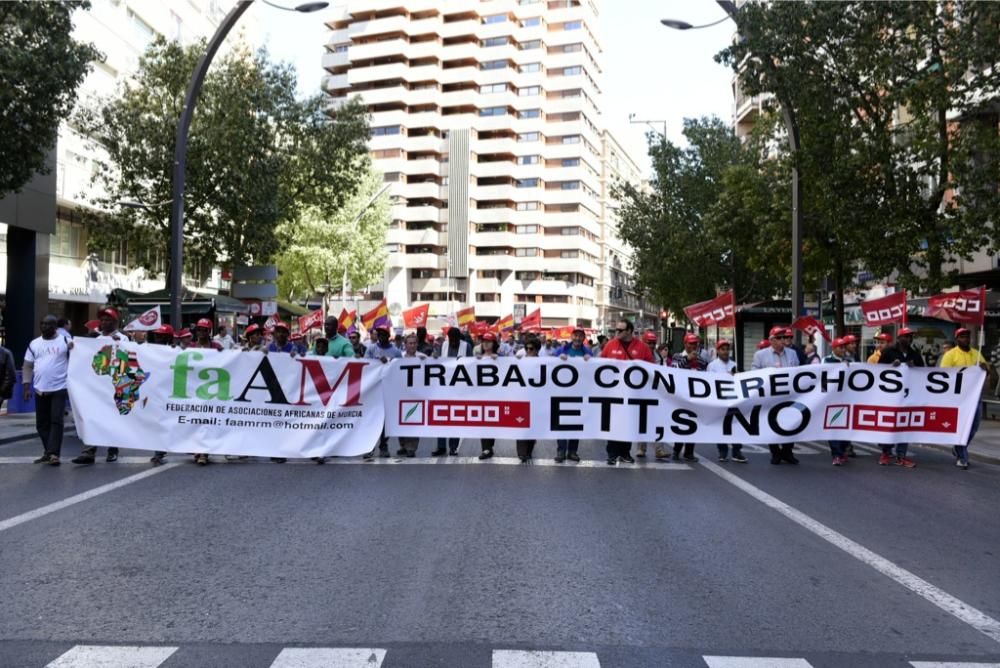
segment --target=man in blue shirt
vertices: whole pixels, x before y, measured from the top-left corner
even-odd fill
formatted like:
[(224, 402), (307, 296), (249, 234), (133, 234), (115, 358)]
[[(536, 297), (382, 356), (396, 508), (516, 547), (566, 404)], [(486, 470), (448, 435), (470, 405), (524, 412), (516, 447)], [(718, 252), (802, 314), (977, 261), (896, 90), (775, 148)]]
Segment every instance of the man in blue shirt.
[[(390, 332), (388, 327), (379, 326), (375, 328), (377, 337), (375, 343), (369, 346), (365, 354), (365, 359), (378, 360), (384, 363), (388, 363), (390, 359), (400, 358), (402, 353), (390, 340)], [(383, 427), (378, 446), (380, 457), (389, 457), (388, 438)], [(374, 450), (364, 455), (363, 459), (370, 460), (374, 457)]]
[(287, 353), (293, 356), (297, 353), (297, 346), (289, 340), (290, 329), (287, 324), (279, 320), (273, 324), (273, 341), (267, 347), (267, 352), (272, 352)]

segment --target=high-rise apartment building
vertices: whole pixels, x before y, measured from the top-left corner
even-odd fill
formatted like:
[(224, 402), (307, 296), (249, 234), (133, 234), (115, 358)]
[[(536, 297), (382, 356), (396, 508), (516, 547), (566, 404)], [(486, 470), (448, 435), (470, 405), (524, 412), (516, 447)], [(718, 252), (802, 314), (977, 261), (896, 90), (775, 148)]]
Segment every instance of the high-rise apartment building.
[[(358, 94), (371, 112), (371, 152), (396, 198), (387, 244), (391, 255), (382, 293), (393, 310), (418, 302), (431, 302), (431, 315), (441, 318), (466, 305), (475, 305), (477, 317), (489, 320), (541, 308), (543, 326), (577, 325), (602, 328), (612, 284), (603, 264), (615, 254), (605, 253), (606, 208), (606, 136), (600, 118), (601, 47), (595, 35), (599, 13), (593, 0), (348, 0), (329, 24), (331, 31), (323, 64), (330, 74), (323, 86), (332, 99), (331, 111)], [(619, 163), (638, 175), (633, 162), (616, 146)], [(621, 293), (615, 317), (627, 301)]]

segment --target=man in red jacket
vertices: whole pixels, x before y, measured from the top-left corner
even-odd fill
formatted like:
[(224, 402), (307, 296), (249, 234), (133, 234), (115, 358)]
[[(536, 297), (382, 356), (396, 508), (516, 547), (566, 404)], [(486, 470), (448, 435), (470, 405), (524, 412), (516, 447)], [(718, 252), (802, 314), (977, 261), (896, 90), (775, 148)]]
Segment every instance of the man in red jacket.
[[(633, 337), (634, 327), (632, 323), (626, 320), (621, 320), (616, 323), (615, 332), (615, 338), (611, 340), (601, 349), (600, 357), (605, 358), (623, 360), (638, 360), (653, 363), (653, 356), (649, 346)], [(606, 448), (608, 465), (615, 465), (619, 459), (624, 462), (633, 464), (635, 460), (630, 456), (631, 443), (623, 441), (608, 441)]]

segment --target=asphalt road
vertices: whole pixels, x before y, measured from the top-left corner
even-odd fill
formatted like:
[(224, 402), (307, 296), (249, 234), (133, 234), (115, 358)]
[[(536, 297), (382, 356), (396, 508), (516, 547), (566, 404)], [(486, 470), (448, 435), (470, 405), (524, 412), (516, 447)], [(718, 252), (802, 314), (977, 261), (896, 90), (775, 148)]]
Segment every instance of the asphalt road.
[[(0, 447), (0, 667), (105, 666), (371, 666), (622, 667), (663, 666), (902, 666), (1000, 662), (1000, 467), (981, 465), (959, 472), (945, 453), (917, 448), (918, 468), (879, 467), (867, 451), (841, 470), (819, 449), (801, 445), (801, 466), (771, 466), (765, 454), (751, 453), (749, 465), (715, 462), (714, 447), (699, 446), (702, 464), (607, 467), (600, 443), (585, 443), (581, 451), (591, 466), (551, 463), (554, 443), (540, 443), (532, 466), (513, 463), (513, 443), (499, 443), (497, 464), (477, 463), (478, 442), (463, 440), (461, 458), (429, 463), (431, 444), (422, 442), (418, 459), (275, 465), (265, 461), (195, 467), (187, 456), (169, 456), (174, 466), (150, 469), (143, 452), (126, 450), (120, 463), (52, 468), (24, 463), (41, 449), (27, 440)], [(720, 663), (719, 657), (757, 657), (757, 663)], [(80, 442), (69, 438), (63, 461), (77, 452)]]

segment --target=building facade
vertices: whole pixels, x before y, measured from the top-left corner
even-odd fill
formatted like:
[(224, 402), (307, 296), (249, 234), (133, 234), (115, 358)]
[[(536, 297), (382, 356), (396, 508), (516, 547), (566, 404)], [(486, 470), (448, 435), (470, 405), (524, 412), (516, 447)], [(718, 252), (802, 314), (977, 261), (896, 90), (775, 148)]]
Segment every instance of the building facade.
[(475, 305), (477, 318), (488, 320), (541, 310), (543, 327), (571, 325), (604, 327), (613, 273), (605, 269), (608, 262), (628, 263), (615, 251), (621, 244), (605, 240), (614, 208), (608, 197), (612, 172), (605, 167), (605, 154), (612, 150), (619, 159), (614, 174), (636, 176), (639, 170), (601, 126), (601, 48), (597, 38), (598, 8), (592, 0), (448, 0), (349, 0), (337, 7), (322, 65), (329, 73), (323, 85), (331, 100), (331, 113), (354, 96), (361, 96), (371, 115), (371, 153), (396, 199), (387, 241), (390, 259), (383, 287), (372, 289), (371, 299), (386, 298), (392, 311), (429, 301), (431, 316), (440, 319), (467, 305)]

